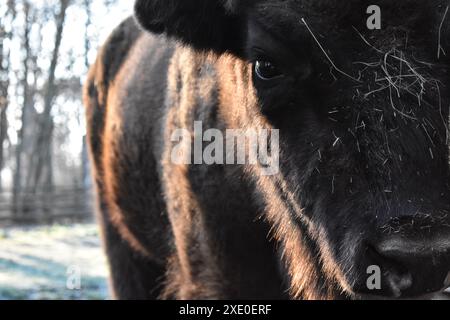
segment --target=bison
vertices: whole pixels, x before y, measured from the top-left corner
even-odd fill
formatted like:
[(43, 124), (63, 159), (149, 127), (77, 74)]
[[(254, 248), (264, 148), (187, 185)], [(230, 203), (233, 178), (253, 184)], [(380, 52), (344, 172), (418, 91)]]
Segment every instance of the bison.
[[(90, 71), (85, 89), (89, 143), (104, 241), (111, 269), (111, 280), (115, 297), (121, 299), (327, 299), (414, 298), (441, 292), (450, 284), (450, 196), (449, 146), (450, 64), (450, 20), (447, 1), (377, 0), (382, 13), (381, 29), (369, 30), (366, 24), (370, 2), (364, 0), (139, 0), (135, 4), (135, 17), (127, 19), (110, 36)], [(201, 122), (205, 129), (266, 129), (279, 131), (278, 149), (279, 170), (274, 174), (264, 174), (262, 164), (238, 163), (175, 163), (171, 157), (175, 142), (172, 138), (174, 130), (183, 129), (193, 136), (195, 122)]]

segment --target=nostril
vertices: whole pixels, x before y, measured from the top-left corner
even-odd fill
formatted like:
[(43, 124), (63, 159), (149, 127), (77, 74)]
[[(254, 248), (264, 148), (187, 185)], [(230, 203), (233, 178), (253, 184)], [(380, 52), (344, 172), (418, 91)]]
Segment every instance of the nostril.
[(386, 280), (389, 286), (389, 288), (392, 294), (395, 298), (398, 298), (402, 296), (404, 292), (411, 288), (413, 284), (413, 279), (411, 274), (409, 273), (398, 274), (387, 270), (386, 275)]
[(397, 261), (391, 256), (385, 255), (376, 248), (372, 246), (369, 246), (369, 253), (370, 261), (375, 264), (381, 269), (382, 273), (382, 287), (381, 291), (385, 294), (392, 297), (397, 298), (401, 297), (403, 293), (409, 289), (413, 286), (413, 276), (408, 270), (401, 262)]
[(444, 282), (446, 289), (448, 289), (446, 288), (450, 289), (450, 271), (449, 271), (445, 280), (445, 284)]

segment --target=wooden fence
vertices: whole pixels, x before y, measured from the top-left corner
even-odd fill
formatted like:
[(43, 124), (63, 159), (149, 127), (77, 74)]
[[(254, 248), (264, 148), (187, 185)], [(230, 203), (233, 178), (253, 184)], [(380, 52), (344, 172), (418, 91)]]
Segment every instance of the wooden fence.
[(47, 190), (39, 190), (35, 192), (25, 191), (18, 192), (14, 201), (14, 191), (4, 191), (0, 192), (0, 226), (19, 224), (49, 224), (57, 222), (78, 221), (89, 219), (93, 217), (93, 198), (91, 190), (82, 188), (64, 187), (54, 187)]

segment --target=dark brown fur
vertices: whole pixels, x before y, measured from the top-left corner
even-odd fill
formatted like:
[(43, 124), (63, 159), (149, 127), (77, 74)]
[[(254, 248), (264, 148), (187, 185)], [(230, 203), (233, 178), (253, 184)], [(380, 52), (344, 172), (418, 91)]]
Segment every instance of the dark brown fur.
[[(212, 103), (218, 99), (214, 66), (203, 66), (207, 56), (197, 56), (188, 49), (177, 48), (173, 55), (175, 44), (167, 46), (165, 41), (138, 30), (133, 20), (127, 20), (114, 34), (105, 46), (90, 74), (85, 95), (88, 115), (90, 146), (94, 161), (96, 178), (107, 252), (112, 267), (114, 290), (118, 298), (148, 298), (160, 296), (182, 298), (275, 298), (284, 296), (282, 284), (276, 275), (276, 263), (271, 246), (267, 246), (268, 227), (251, 204), (243, 205), (251, 195), (251, 191), (239, 183), (241, 173), (235, 168), (190, 168), (186, 166), (174, 166), (165, 158), (168, 147), (163, 141), (169, 141), (163, 136), (175, 128), (191, 128), (194, 118), (208, 120), (211, 126), (224, 127), (215, 111), (196, 104), (198, 96)], [(156, 73), (162, 75), (157, 80), (138, 83), (128, 77), (135, 74), (136, 67), (141, 74)], [(122, 52), (123, 61), (116, 61), (105, 58), (105, 52), (110, 52), (112, 46)], [(160, 93), (168, 90), (169, 97), (160, 96), (158, 101), (138, 100), (151, 92)], [(213, 211), (224, 218), (216, 221), (203, 220), (203, 211)], [(104, 79), (103, 69), (118, 70)], [(169, 68), (170, 60), (170, 69), (167, 83), (164, 68)], [(136, 36), (130, 38), (122, 37), (125, 32)], [(145, 280), (142, 285), (135, 282), (141, 277)], [(138, 61), (158, 61), (144, 65)], [(173, 103), (165, 103), (163, 99), (174, 99)], [(147, 286), (145, 281), (154, 282), (155, 286)], [(202, 176), (208, 176), (210, 180), (202, 181)], [(156, 287), (161, 288), (152, 292), (147, 291)], [(124, 112), (132, 107), (134, 112)], [(133, 95), (127, 95), (132, 87)], [(171, 229), (167, 219), (170, 215)], [(212, 232), (221, 229), (218, 234)]]
[[(137, 0), (136, 15), (145, 33), (132, 18), (124, 22), (107, 41), (90, 73), (85, 91), (90, 145), (106, 248), (111, 267), (113, 288), (117, 298), (238, 299), (325, 299), (358, 298), (370, 293), (385, 297), (415, 296), (442, 288), (449, 261), (448, 248), (391, 257), (392, 253), (378, 252), (378, 244), (397, 236), (407, 245), (420, 239), (426, 248), (431, 241), (448, 242), (450, 214), (448, 125), (450, 92), (444, 84), (450, 82), (448, 57), (437, 58), (435, 46), (444, 7), (443, 1), (428, 3), (380, 1), (389, 11), (384, 21), (388, 24), (383, 32), (363, 30), (365, 10), (370, 1), (296, 0)], [(169, 138), (175, 129), (193, 129), (193, 121), (203, 121), (204, 129), (251, 128), (280, 129), (280, 174), (265, 177), (258, 166), (212, 165), (175, 165), (170, 158), (173, 145)], [(379, 62), (382, 57), (392, 59), (390, 71), (403, 76), (408, 62), (425, 77), (419, 103), (416, 94), (420, 93), (420, 79), (393, 97), (388, 88), (363, 96), (379, 86), (382, 63), (367, 69), (356, 62)], [(284, 76), (271, 81), (264, 81), (255, 76), (255, 61), (270, 58), (277, 62)], [(366, 291), (367, 266), (379, 263), (383, 268), (383, 289), (375, 293)], [(443, 47), (448, 48), (449, 22), (441, 30)], [(314, 33), (331, 56), (327, 58), (314, 39)], [(389, 52), (401, 55), (403, 62), (399, 65)], [(342, 70), (359, 77), (356, 81)]]

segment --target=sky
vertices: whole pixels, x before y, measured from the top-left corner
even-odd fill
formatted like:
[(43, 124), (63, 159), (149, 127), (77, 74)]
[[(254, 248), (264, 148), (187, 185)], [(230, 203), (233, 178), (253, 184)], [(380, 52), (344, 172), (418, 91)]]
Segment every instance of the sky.
[[(98, 39), (98, 45), (102, 45), (113, 29), (132, 13), (133, 5), (133, 1), (128, 1), (118, 0), (116, 4), (107, 8), (102, 4), (103, 0), (92, 0), (92, 9), (93, 15), (92, 22), (93, 24), (89, 30), (90, 34), (95, 35)], [(66, 25), (66, 37), (62, 44), (62, 52), (67, 52), (73, 49), (76, 55), (83, 56), (84, 54), (84, 29), (85, 15), (81, 8), (75, 6), (69, 9)], [(98, 46), (94, 45), (90, 53), (89, 58), (91, 63), (95, 61)], [(84, 70), (84, 64), (83, 59), (78, 60), (79, 65), (74, 70)], [(48, 34), (52, 38), (54, 32)], [(49, 42), (52, 43), (51, 38)]]

